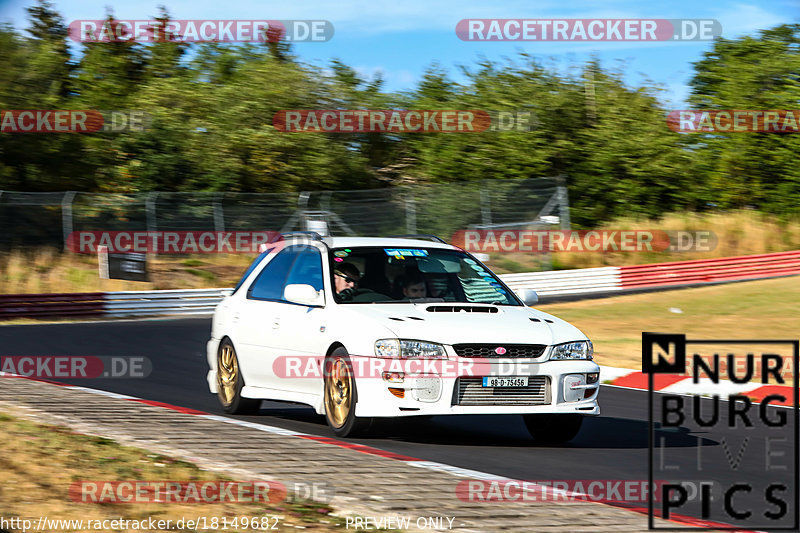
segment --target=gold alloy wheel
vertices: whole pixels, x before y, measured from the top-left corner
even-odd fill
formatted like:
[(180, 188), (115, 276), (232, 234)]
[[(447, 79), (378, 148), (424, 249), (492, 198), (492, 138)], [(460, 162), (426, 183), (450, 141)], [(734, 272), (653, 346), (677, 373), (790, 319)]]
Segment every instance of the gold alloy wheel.
[(234, 399), (236, 392), (236, 385), (238, 377), (238, 365), (236, 356), (233, 347), (229, 344), (225, 344), (219, 353), (218, 359), (217, 380), (219, 395), (221, 400), (225, 406), (231, 405)]
[(351, 409), (353, 385), (351, 372), (346, 360), (341, 357), (336, 357), (332, 362), (330, 370), (326, 376), (325, 397), (326, 412), (331, 423), (334, 427), (339, 428), (345, 424)]

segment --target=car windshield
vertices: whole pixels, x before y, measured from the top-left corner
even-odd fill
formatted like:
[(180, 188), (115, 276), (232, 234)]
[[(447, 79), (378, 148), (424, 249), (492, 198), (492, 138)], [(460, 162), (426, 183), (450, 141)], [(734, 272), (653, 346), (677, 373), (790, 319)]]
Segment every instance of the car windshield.
[(353, 247), (332, 249), (330, 257), (336, 303), (393, 303), (442, 302), (477, 303), (518, 306), (522, 305), (508, 288), (484, 266), (466, 253), (455, 250), (428, 248)]

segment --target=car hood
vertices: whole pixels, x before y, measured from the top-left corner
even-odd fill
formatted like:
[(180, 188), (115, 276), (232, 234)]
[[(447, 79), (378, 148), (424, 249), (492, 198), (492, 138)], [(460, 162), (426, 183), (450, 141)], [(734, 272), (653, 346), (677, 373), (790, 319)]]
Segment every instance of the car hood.
[[(363, 323), (365, 318), (373, 320), (393, 332), (397, 337), (430, 341), (448, 345), (460, 343), (552, 344), (587, 339), (582, 332), (567, 322), (548, 314), (531, 308), (519, 306), (495, 306), (449, 303), (350, 304), (339, 307), (346, 313), (356, 315), (352, 318)], [(469, 312), (470, 308), (488, 308), (497, 309), (497, 313)], [(448, 308), (454, 311), (431, 312), (430, 307)]]

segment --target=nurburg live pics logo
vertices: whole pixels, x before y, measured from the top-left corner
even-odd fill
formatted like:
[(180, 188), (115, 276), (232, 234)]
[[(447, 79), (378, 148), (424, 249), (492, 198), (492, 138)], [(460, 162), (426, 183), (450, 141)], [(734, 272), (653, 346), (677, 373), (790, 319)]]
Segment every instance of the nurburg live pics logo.
[[(649, 412), (649, 485), (653, 486), (655, 476), (675, 480), (659, 485), (660, 495), (649, 497), (648, 530), (697, 530), (692, 527), (655, 527), (655, 517), (667, 519), (679, 512), (684, 517), (716, 530), (764, 529), (772, 531), (797, 530), (800, 525), (798, 510), (799, 465), (798, 356), (800, 342), (796, 340), (686, 339), (685, 335), (642, 332), (642, 369), (648, 380)], [(686, 475), (700, 481), (698, 491), (689, 495)]]

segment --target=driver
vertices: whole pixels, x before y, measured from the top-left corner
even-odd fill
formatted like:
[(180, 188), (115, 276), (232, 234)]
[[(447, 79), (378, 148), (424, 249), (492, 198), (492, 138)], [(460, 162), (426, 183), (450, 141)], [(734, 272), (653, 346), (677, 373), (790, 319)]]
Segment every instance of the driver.
[(334, 266), (334, 281), (336, 293), (338, 294), (348, 289), (354, 289), (357, 287), (360, 277), (360, 273), (357, 267), (351, 263), (344, 262)]

